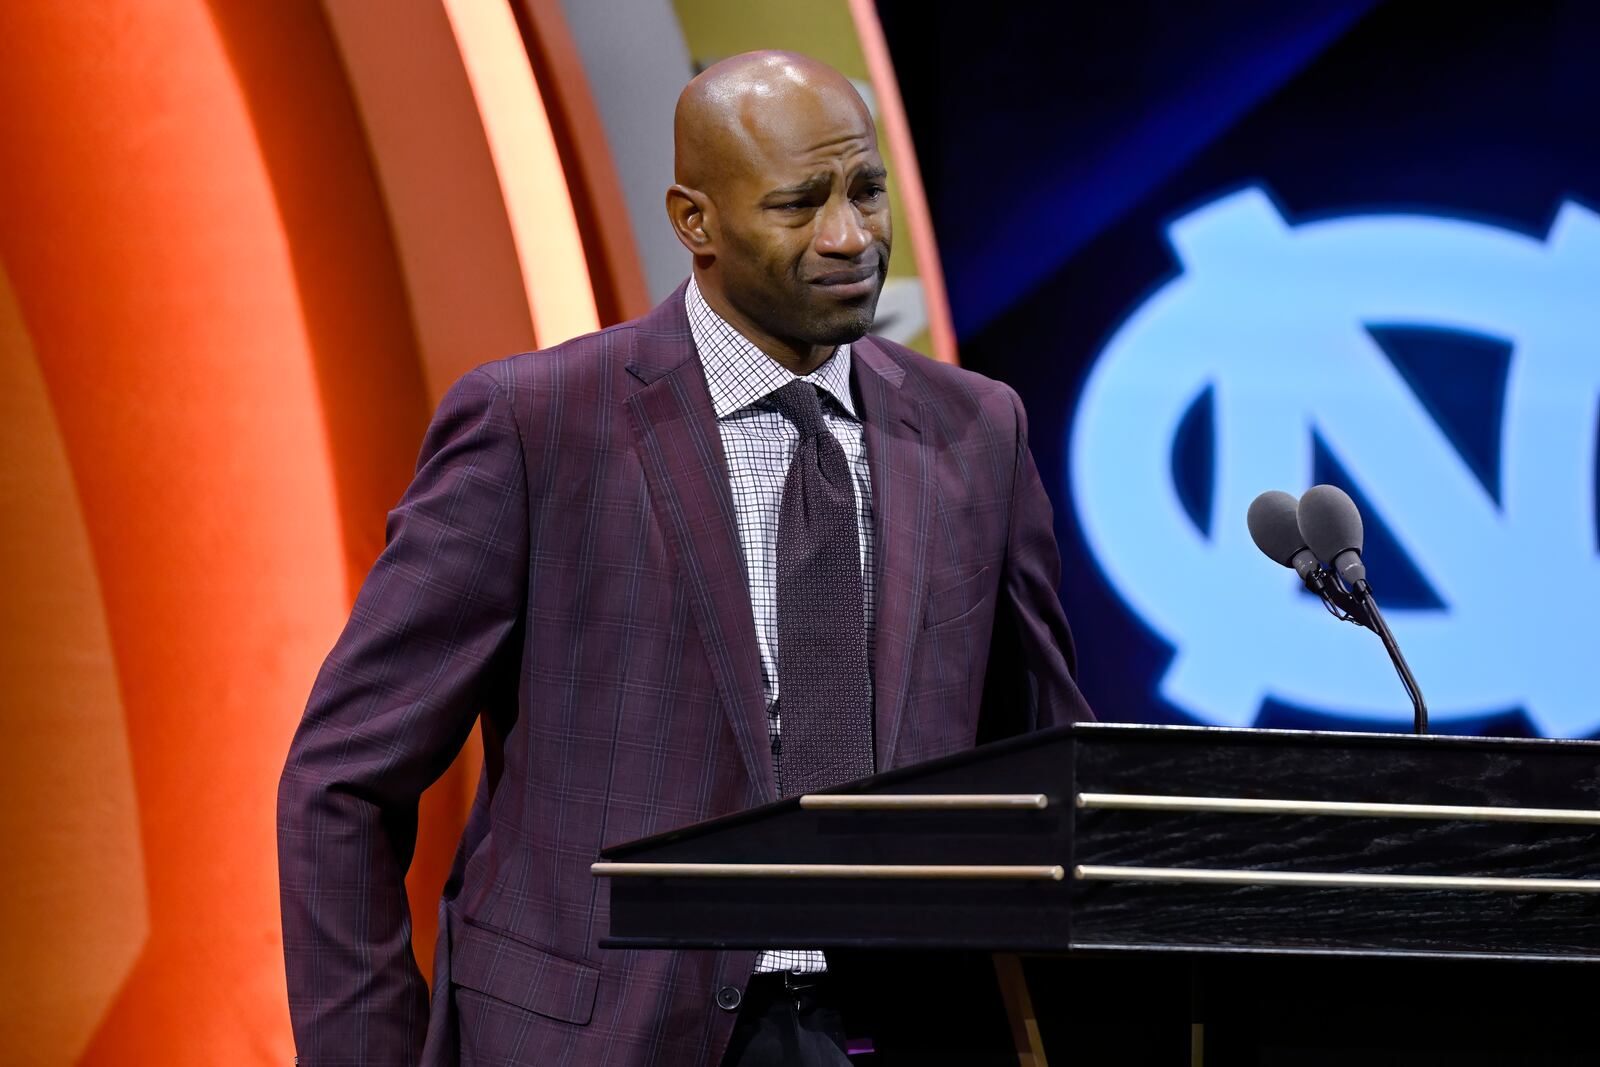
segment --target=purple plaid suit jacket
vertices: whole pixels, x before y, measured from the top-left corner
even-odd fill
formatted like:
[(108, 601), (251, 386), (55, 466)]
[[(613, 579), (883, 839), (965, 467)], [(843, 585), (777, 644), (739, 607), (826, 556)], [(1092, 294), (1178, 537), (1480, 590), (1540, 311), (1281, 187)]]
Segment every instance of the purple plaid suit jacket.
[[(292, 1017), (301, 1065), (702, 1065), (719, 1061), (735, 1019), (715, 1005), (716, 989), (748, 981), (754, 952), (604, 952), (595, 946), (608, 927), (606, 886), (587, 871), (600, 848), (775, 799), (757, 646), (720, 437), (679, 291), (646, 316), (544, 351), (489, 364), (466, 375), (445, 397), (426, 437), (415, 480), (389, 519), (388, 540), (317, 680), (281, 780), (278, 813), (284, 940)], [(874, 658), (876, 766), (887, 769), (967, 749), (984, 736), (1090, 717), (1073, 679), (1072, 641), (1055, 592), (1060, 572), (1050, 507), (1027, 446), (1023, 408), (1010, 388), (871, 337), (854, 345), (854, 375), (871, 463), (879, 565)], [(432, 1003), (412, 958), (404, 875), (414, 846), (417, 800), (461, 748), (482, 713), (486, 767), (441, 908)]]

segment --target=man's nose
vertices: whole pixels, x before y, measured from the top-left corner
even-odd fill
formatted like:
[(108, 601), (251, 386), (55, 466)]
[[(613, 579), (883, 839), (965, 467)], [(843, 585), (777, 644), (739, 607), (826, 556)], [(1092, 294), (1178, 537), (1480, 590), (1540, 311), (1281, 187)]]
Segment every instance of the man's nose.
[(872, 236), (855, 204), (847, 198), (841, 201), (831, 200), (824, 208), (818, 221), (818, 227), (814, 240), (814, 247), (819, 255), (854, 259), (867, 250), (872, 242)]

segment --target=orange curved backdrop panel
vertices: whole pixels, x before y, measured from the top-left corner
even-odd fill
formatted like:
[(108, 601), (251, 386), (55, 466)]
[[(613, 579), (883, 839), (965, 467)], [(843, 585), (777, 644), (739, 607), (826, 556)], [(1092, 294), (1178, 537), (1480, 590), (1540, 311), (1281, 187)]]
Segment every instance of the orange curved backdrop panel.
[[(101, 906), (124, 917), (143, 908), (149, 931), (133, 968), (88, 1041), (83, 1063), (170, 1061), (176, 1045), (188, 1062), (236, 1062), (244, 1039), (255, 1057), (288, 1058), (287, 1033), (275, 1020), (282, 997), (275, 915), (271, 753), (281, 752), (311, 670), (342, 615), (349, 589), (339, 507), (308, 321), (286, 227), (244, 88), (206, 6), (197, 3), (6, 6), (0, 35), (29, 45), (12, 51), (0, 74), (5, 136), (0, 137), (0, 169), (9, 176), (0, 210), (0, 249), (57, 418), (99, 581), (133, 774), (147, 894), (108, 895)], [(56, 1050), (18, 1049), (21, 1059), (50, 1063)], [(55, 799), (64, 808), (84, 803), (83, 793), (65, 788)]]
[[(429, 410), (449, 380), (474, 363), (599, 324), (560, 161), (519, 35), (508, 48), (492, 34), (517, 24), (503, 0), (396, 5), (431, 23), (430, 46), (459, 106), (436, 117), (448, 140), (478, 148), (478, 167), (459, 170), (395, 123), (322, 4), (125, 0), (89, 5), (41, 1), (0, 6), (0, 36), (15, 46), (0, 69), (0, 311), (4, 604), (0, 611), (0, 743), (9, 788), (1, 824), (17, 858), (0, 911), (13, 978), (0, 994), (0, 1060), (9, 1063), (285, 1063), (291, 1056), (278, 924), (273, 798), (284, 752), (314, 675), (381, 543), (385, 513), (404, 490)], [(476, 771), (470, 754), (426, 802), (412, 888), (435, 897)], [(490, 26), (491, 71), (451, 27), (464, 18)], [(397, 68), (413, 41), (366, 39), (368, 66)], [(477, 228), (441, 241), (438, 215), (478, 218)], [(431, 956), (431, 906), (419, 908), (418, 955)], [(482, 329), (484, 300), (455, 307), (451, 293), (489, 293), (489, 334)]]

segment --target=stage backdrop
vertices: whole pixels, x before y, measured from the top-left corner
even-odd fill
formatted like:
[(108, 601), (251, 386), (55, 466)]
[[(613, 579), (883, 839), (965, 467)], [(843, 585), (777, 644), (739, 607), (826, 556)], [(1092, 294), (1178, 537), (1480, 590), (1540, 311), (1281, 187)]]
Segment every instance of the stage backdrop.
[[(1589, 736), (1600, 730), (1587, 668), (1600, 619), (1596, 513), (1600, 144), (1593, 136), (1600, 18), (1591, 6), (1332, 3), (973, 5), (902, 2), (859, 0), (742, 4), (713, 0), (13, 0), (0, 11), (0, 422), (0, 830), (11, 851), (0, 906), (0, 1061), (23, 1064), (285, 1064), (291, 1055), (278, 932), (272, 797), (290, 733), (410, 472), (429, 411), (468, 366), (638, 314), (677, 283), (686, 265), (661, 216), (675, 92), (703, 64), (747, 47), (812, 50), (856, 79), (878, 119), (893, 175), (899, 238), (882, 330), (1015, 384), (1033, 418), (1033, 447), (1056, 503), (1085, 687), (1103, 718), (1376, 729), (1404, 725), (1402, 694), (1375, 640), (1326, 617), (1247, 542), (1243, 509), (1257, 491), (1339, 481), (1366, 510), (1371, 575), (1444, 730)], [(478, 767), (469, 751), (424, 800), (412, 888), (419, 957), (431, 960), (433, 905)]]
[[(100, 0), (11, 0), (0, 16), (0, 396), (0, 832), (9, 852), (0, 904), (0, 1061), (9, 1064), (288, 1064), (292, 1055), (279, 935), (274, 818), (276, 779), (313, 678), (382, 542), (385, 516), (407, 484), (428, 416), (447, 386), (470, 366), (640, 314), (681, 281), (689, 266), (665, 222), (673, 100), (698, 65), (749, 47), (799, 45), (823, 54), (857, 80), (879, 120), (894, 177), (900, 244), (883, 329), (940, 359), (956, 358), (926, 210), (885, 47), (869, 3), (808, 3), (806, 17), (693, 0)], [(424, 799), (410, 887), (418, 958), (431, 963), (435, 902), (477, 776), (478, 752), (469, 750)]]
[(1600, 619), (1596, 407), (1600, 394), (1600, 142), (1592, 135), (1600, 94), (1600, 12), (1591, 4), (1302, 3), (997, 5), (983, 10), (886, 0), (880, 7), (923, 166), (964, 364), (1014, 384), (1032, 416), (1033, 447), (1055, 502), (1066, 567), (1063, 589), (1089, 697), (1102, 718), (1236, 726), (1405, 730), (1410, 705), (1377, 639), (1332, 617), (1248, 540), (1245, 509), (1258, 492), (1332, 482), (1349, 490), (1365, 514), (1368, 574), (1443, 732), (1584, 737), (1600, 732), (1600, 693), (1591, 671)]

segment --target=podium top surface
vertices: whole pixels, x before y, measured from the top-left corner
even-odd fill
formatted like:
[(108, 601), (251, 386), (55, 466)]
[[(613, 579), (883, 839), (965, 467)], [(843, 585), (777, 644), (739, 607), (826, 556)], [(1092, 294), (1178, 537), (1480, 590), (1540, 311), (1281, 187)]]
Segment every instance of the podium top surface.
[[(1306, 747), (1351, 750), (1389, 749), (1398, 751), (1507, 753), (1535, 759), (1582, 753), (1600, 765), (1600, 741), (1348, 731), (1315, 731), (1107, 722), (1084, 722), (1064, 725), (1008, 738), (925, 762), (892, 769), (816, 792), (823, 793), (853, 793), (889, 790), (946, 772), (1034, 749), (1101, 743), (1118, 745)], [(799, 797), (791, 796), (716, 818), (607, 847), (599, 854), (606, 860), (624, 859), (658, 846), (718, 832), (798, 808)]]

